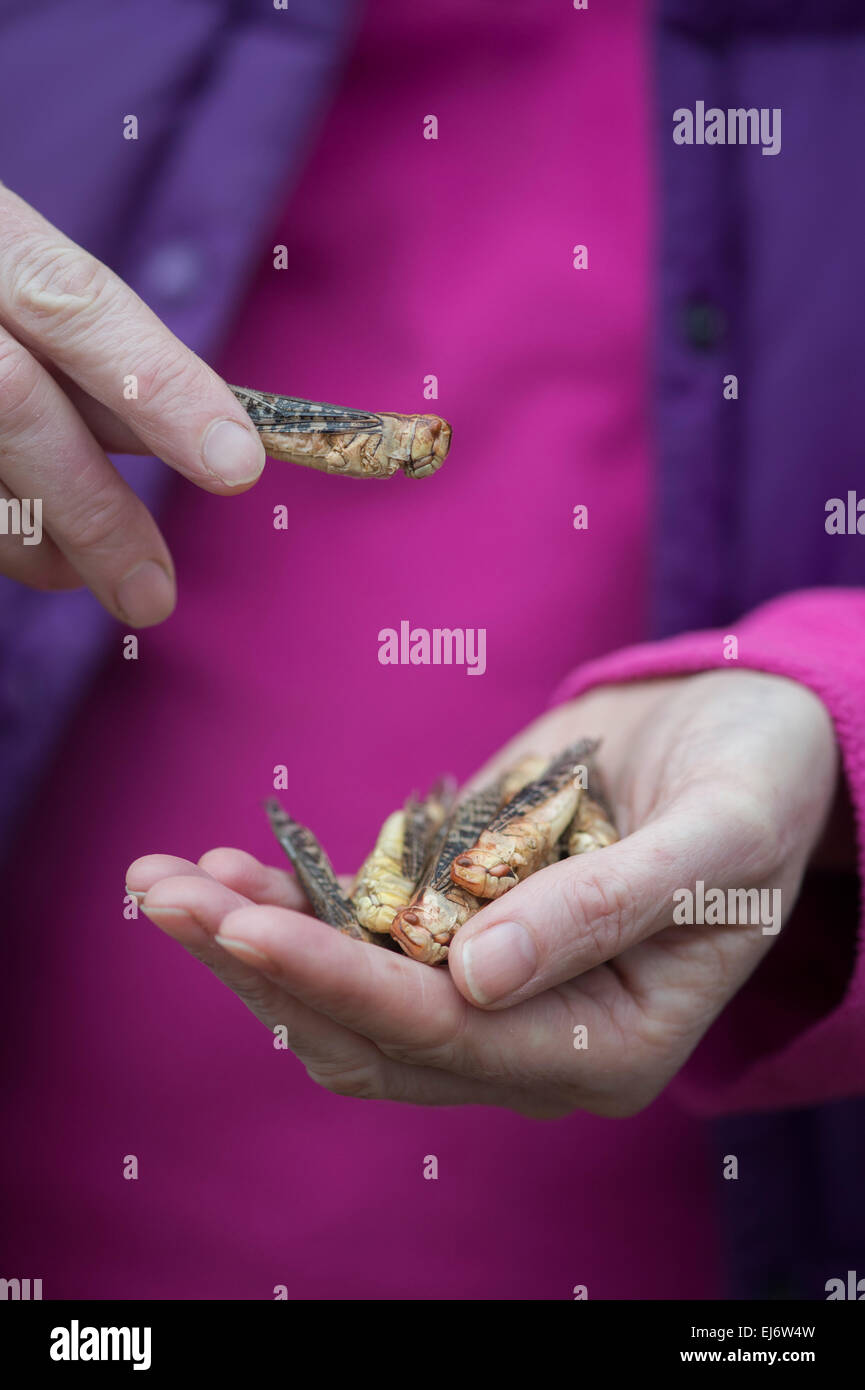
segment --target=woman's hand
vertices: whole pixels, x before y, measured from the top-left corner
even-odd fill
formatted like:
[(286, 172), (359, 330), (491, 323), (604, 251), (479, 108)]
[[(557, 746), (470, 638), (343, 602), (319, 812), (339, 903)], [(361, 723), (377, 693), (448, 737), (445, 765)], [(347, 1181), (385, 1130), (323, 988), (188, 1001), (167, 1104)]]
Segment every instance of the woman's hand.
[[(172, 334), (121, 279), (56, 229), (13, 193), (0, 184), (0, 508), (11, 513), (15, 499), (31, 502), (26, 545), (23, 534), (0, 534), (0, 572), (36, 588), (68, 588), (86, 584), (111, 613), (134, 628), (157, 623), (169, 615), (175, 602), (174, 572), (169, 551), (153, 519), (109, 461), (104, 451), (156, 455), (204, 490), (222, 494), (246, 489), (257, 479), (265, 463), (264, 450), (242, 407), (222, 380)], [(41, 503), (41, 540), (38, 536), (32, 503)]]
[[(779, 677), (728, 671), (598, 690), (545, 716), (514, 741), (483, 774), (527, 751), (553, 752), (580, 735), (601, 736), (600, 761), (623, 836), (619, 844), (549, 866), (480, 912), (454, 938), (447, 969), (423, 966), (395, 953), (355, 942), (302, 914), (303, 898), (291, 877), (236, 850), (214, 850), (195, 866), (158, 855), (139, 860), (129, 869), (128, 886), (143, 895), (143, 911), (208, 965), (271, 1029), (279, 1025), (314, 1080), (340, 1094), (431, 1104), (495, 1104), (535, 1116), (559, 1116), (579, 1108), (605, 1115), (631, 1114), (648, 1104), (681, 1067), (710, 1024), (768, 951), (793, 907), (803, 874), (832, 802), (838, 767), (832, 725), (823, 704), (805, 688)], [(765, 915), (755, 925), (674, 925), (677, 890), (694, 889), (698, 879), (709, 889), (750, 889), (780, 890), (781, 918)]]

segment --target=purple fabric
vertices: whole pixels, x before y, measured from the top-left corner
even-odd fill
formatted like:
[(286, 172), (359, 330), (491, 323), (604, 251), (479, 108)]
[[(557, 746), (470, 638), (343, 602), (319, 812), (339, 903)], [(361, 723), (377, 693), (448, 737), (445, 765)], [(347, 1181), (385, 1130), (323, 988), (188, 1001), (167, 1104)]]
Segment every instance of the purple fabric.
[[(828, 536), (824, 528), (826, 500), (856, 488), (863, 494), (861, 376), (865, 355), (861, 245), (865, 234), (865, 188), (859, 175), (865, 80), (865, 15), (856, 0), (744, 0), (724, 6), (704, 0), (664, 0), (657, 34), (657, 145), (661, 179), (657, 370), (658, 502), (656, 520), (655, 632), (659, 636), (708, 625), (726, 625), (769, 597), (809, 585), (861, 585), (865, 579), (865, 539), (856, 535)], [(723, 1185), (729, 1286), (731, 1297), (822, 1298), (822, 1270), (860, 1267), (865, 1249), (865, 1214), (860, 1191), (865, 1102), (851, 1101), (760, 1118), (738, 1117), (715, 1123), (715, 1141), (721, 1153), (738, 1153), (743, 1182)], [(673, 145), (672, 112), (701, 100), (708, 105), (782, 108), (782, 151), (764, 158), (757, 149)], [(739, 377), (739, 400), (723, 400), (721, 378), (731, 372)]]
[[(725, 27), (723, 41), (706, 43), (670, 23), (659, 33), (657, 128), (662, 181), (657, 405), (660, 473), (657, 533), (656, 630), (664, 634), (731, 621), (776, 594), (818, 584), (857, 586), (865, 580), (865, 548), (860, 537), (826, 535), (825, 500), (862, 485), (861, 365), (865, 360), (861, 248), (865, 234), (865, 186), (857, 176), (865, 67), (865, 33), (830, 39), (812, 33), (773, 42)], [(681, 146), (672, 141), (672, 112), (697, 102), (726, 107), (781, 107), (783, 148), (776, 157), (763, 157), (758, 148)], [(699, 348), (688, 336), (695, 315), (715, 340)], [(723, 400), (721, 379), (730, 372), (739, 378), (739, 400)], [(797, 27), (803, 27), (806, 6), (797, 6)], [(782, 6), (765, 4), (764, 11), (779, 16)]]
[[(253, 0), (222, 4), (193, 0), (138, 0), (118, 6), (110, 0), (82, 0), (64, 11), (0, 0), (0, 172), (5, 183), (73, 238), (120, 273), (184, 341), (210, 358), (237, 307), (262, 230), (273, 220), (296, 176), (352, 35), (357, 0), (289, 0), (281, 13), (283, 38), (274, 43), (274, 26)], [(47, 595), (23, 589), (0, 576), (0, 848), (6, 845), (77, 700), (85, 693), (106, 643), (119, 629), (87, 592)], [(154, 460), (119, 460), (121, 470), (147, 504), (157, 507), (173, 475)], [(159, 130), (158, 160), (149, 155), (153, 140), (125, 141), (121, 124), (126, 113)]]

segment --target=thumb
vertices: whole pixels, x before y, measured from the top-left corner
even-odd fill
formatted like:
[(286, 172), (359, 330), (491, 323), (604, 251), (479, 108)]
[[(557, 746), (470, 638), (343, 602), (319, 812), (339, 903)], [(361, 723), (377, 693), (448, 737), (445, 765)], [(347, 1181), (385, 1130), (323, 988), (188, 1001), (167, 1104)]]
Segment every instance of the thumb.
[(676, 890), (693, 886), (697, 878), (722, 889), (757, 883), (777, 866), (766, 816), (720, 788), (703, 786), (678, 800), (637, 831), (613, 845), (556, 863), (528, 878), (470, 920), (456, 935), (449, 952), (449, 969), (459, 991), (474, 1005), (505, 1008), (583, 973), (672, 924)]

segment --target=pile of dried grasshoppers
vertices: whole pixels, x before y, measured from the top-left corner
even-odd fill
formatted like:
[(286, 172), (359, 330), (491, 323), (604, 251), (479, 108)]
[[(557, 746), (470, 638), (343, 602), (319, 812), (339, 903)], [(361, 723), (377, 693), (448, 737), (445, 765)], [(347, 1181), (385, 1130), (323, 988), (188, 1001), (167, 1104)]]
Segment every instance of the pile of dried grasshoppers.
[(413, 798), (386, 819), (373, 849), (358, 872), (350, 898), (344, 892), (321, 845), (311, 831), (294, 821), (274, 799), (266, 804), (273, 831), (291, 861), (316, 916), (349, 936), (371, 943), (399, 947), (412, 958), (432, 965), (445, 961), (452, 936), (478, 910), (528, 876), (560, 859), (604, 847), (619, 839), (593, 758), (598, 742), (584, 739), (551, 759), (529, 755), (489, 785), (456, 801), (451, 781), (442, 780), (424, 801)]

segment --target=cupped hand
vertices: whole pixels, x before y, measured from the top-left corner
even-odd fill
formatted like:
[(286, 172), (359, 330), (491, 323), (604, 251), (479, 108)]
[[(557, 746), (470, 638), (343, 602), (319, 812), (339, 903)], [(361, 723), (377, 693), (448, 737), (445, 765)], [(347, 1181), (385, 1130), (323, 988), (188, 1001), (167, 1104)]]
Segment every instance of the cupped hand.
[[(196, 864), (151, 855), (132, 864), (126, 879), (150, 918), (208, 965), (271, 1030), (278, 1026), (315, 1081), (340, 1094), (427, 1104), (493, 1104), (536, 1116), (560, 1116), (579, 1108), (603, 1115), (630, 1115), (650, 1102), (682, 1066), (704, 1033), (767, 952), (792, 911), (803, 874), (829, 814), (838, 774), (832, 722), (820, 700), (795, 682), (759, 673), (727, 671), (597, 690), (548, 714), (524, 731), (484, 770), (483, 777), (527, 751), (553, 752), (583, 734), (602, 738), (599, 759), (623, 837), (616, 845), (555, 864), (526, 880), (472, 918), (453, 940), (448, 969), (423, 966), (397, 953), (349, 940), (305, 914), (303, 898), (292, 877), (235, 850), (213, 850)], [(781, 908), (739, 925), (676, 924), (674, 913), (700, 879), (708, 890), (767, 889), (763, 903)]]
[(118, 276), (51, 225), (15, 194), (0, 184), (0, 504), (12, 517), (19, 502), (23, 517), (0, 533), (0, 573), (37, 588), (69, 588), (86, 584), (113, 616), (136, 628), (167, 618), (175, 602), (175, 579), (170, 553), (152, 517), (104, 453), (154, 454), (204, 490), (223, 494), (247, 489), (261, 473), (266, 458), (259, 437), (231, 390), (203, 361), (181, 343)]

